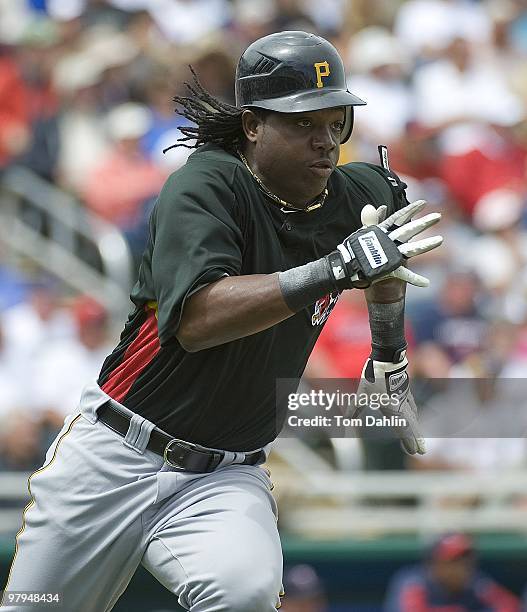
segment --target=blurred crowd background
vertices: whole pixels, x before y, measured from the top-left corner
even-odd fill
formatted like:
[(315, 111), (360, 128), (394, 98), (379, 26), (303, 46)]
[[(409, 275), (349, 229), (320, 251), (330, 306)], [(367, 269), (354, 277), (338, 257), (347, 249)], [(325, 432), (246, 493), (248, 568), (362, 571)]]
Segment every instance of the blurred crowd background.
[[(527, 374), (527, 0), (9, 0), (0, 0), (0, 182), (12, 166), (22, 166), (76, 199), (80, 206), (114, 224), (126, 237), (136, 267), (146, 240), (148, 217), (164, 179), (185, 162), (189, 149), (162, 150), (177, 141), (184, 119), (174, 112), (172, 96), (183, 93), (191, 64), (205, 88), (223, 100), (234, 104), (234, 75), (237, 59), (247, 45), (262, 35), (290, 28), (319, 33), (336, 45), (346, 65), (349, 89), (369, 104), (356, 110), (354, 135), (343, 148), (340, 163), (356, 160), (378, 162), (377, 144), (388, 144), (392, 167), (408, 185), (409, 200), (424, 198), (443, 214), (444, 248), (420, 259), (419, 270), (433, 281), (429, 290), (408, 290), (407, 321), (412, 375), (425, 416), (435, 392), (434, 380), (483, 379), (491, 384), (477, 388), (470, 398), (453, 395), (449, 407), (468, 406), (476, 416), (483, 408), (495, 427), (503, 420), (503, 396), (497, 402), (499, 383), (516, 379), (520, 390), (510, 396), (507, 408), (520, 413), (518, 436), (525, 434), (525, 397), (520, 384)], [(75, 294), (67, 283), (31, 262), (10, 255), (8, 246), (0, 245), (0, 470), (28, 471), (40, 466), (44, 452), (66, 414), (74, 408), (84, 382), (96, 376), (106, 354), (113, 349), (120, 329), (112, 325), (108, 310), (92, 296)], [(527, 466), (525, 438), (498, 437), (490, 439), (475, 435), (471, 442), (443, 438), (431, 440), (426, 458), (408, 462), (392, 443), (362, 445), (353, 464), (359, 468), (444, 469), (484, 471)], [(361, 292), (346, 292), (340, 299), (311, 358), (305, 378), (357, 378), (370, 346), (368, 315)]]
[[(77, 199), (79, 205), (111, 222), (126, 235), (136, 266), (146, 240), (148, 217), (158, 192), (168, 174), (184, 163), (190, 149), (162, 150), (176, 141), (183, 118), (174, 112), (173, 95), (182, 93), (192, 64), (204, 86), (221, 99), (233, 103), (233, 80), (237, 59), (247, 45), (260, 36), (287, 28), (318, 32), (336, 44), (349, 73), (349, 89), (369, 102), (356, 111), (356, 128), (339, 161), (361, 160), (377, 162), (377, 144), (388, 144), (393, 168), (407, 182), (409, 199), (425, 198), (443, 215), (444, 248), (418, 263), (432, 282), (430, 290), (408, 290), (407, 320), (414, 380), (447, 379), (451, 377), (527, 378), (527, 120), (527, 2), (523, 0), (353, 0), (69, 0), (1, 0), (0, 5), (0, 168), (4, 173), (12, 165), (23, 166)], [(43, 431), (53, 430), (73, 405), (83, 381), (96, 375), (102, 358), (116, 340), (116, 331), (108, 327), (107, 313), (88, 296), (75, 296), (61, 281), (31, 265), (13, 265), (5, 246), (0, 274), (1, 357), (0, 362), (2, 433), (0, 461), (13, 469), (28, 469), (39, 463), (42, 447), (35, 444)], [(366, 307), (359, 291), (342, 295), (309, 364), (307, 378), (358, 377), (370, 344)], [(524, 444), (505, 441), (508, 451), (486, 444), (479, 454), (432, 447), (428, 462), (487, 468), (495, 462), (525, 462)], [(35, 449), (21, 448), (21, 439)], [(16, 431), (16, 449), (10, 447)]]

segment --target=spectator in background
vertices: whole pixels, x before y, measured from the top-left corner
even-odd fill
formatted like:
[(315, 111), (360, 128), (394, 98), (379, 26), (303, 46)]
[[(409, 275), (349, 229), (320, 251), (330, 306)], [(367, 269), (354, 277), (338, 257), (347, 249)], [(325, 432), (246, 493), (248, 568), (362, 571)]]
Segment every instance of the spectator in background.
[(304, 12), (314, 24), (318, 32), (325, 37), (330, 37), (338, 35), (342, 30), (344, 21), (346, 5), (346, 0), (325, 0), (323, 3), (318, 0), (303, 0), (302, 4)]
[(16, 44), (22, 35), (26, 27), (35, 17), (35, 13), (32, 9), (29, 2), (21, 2), (18, 0), (3, 0), (0, 4), (0, 41), (8, 45)]
[[(137, 51), (137, 54), (127, 67), (127, 74), (130, 80), (132, 99), (141, 102), (148, 103), (148, 87), (152, 79), (158, 78), (160, 74), (167, 73), (166, 86), (180, 81), (178, 74), (182, 68), (186, 68), (179, 58), (179, 53), (175, 54), (173, 50), (167, 48), (167, 42), (147, 9), (132, 12), (124, 34)], [(175, 91), (171, 90), (170, 99)]]
[(146, 199), (140, 207), (136, 221), (123, 230), (124, 235), (129, 247), (134, 269), (138, 272), (143, 252), (147, 245), (149, 228), (150, 216), (157, 200), (157, 195), (150, 198)]
[(270, 22), (269, 26), (272, 32), (291, 30), (299, 30), (317, 33), (317, 28), (311, 17), (309, 16), (305, 6), (306, 0), (275, 0), (275, 12), (273, 18)]
[[(419, 62), (436, 59), (446, 45), (452, 38), (453, 33), (461, 34), (465, 38), (476, 44), (481, 45), (489, 42), (491, 31), (491, 24), (490, 19), (482, 3), (453, 0), (410, 0), (402, 3), (395, 19), (394, 32), (400, 41)], [(449, 95), (444, 92), (443, 99)]]
[(371, 160), (377, 153), (377, 144), (382, 143), (390, 145), (398, 140), (404, 134), (407, 124), (413, 116), (411, 92), (407, 80), (409, 64), (403, 46), (386, 28), (372, 26), (362, 30), (352, 37), (348, 55), (348, 66), (352, 69), (349, 78), (350, 90), (357, 91), (367, 102), (363, 112), (356, 113), (354, 141), (358, 137), (366, 148), (364, 153)]
[(43, 348), (36, 356), (33, 369), (32, 392), (33, 397), (31, 408), (42, 416), (44, 422), (52, 429), (60, 429), (65, 416), (77, 402), (86, 381), (97, 377), (101, 364), (112, 349), (113, 344), (109, 338), (108, 327), (108, 312), (98, 302), (87, 296), (79, 296), (72, 305), (72, 313), (75, 321), (76, 331), (75, 336), (51, 343)]
[(60, 102), (53, 78), (53, 67), (60, 54), (60, 36), (58, 26), (50, 20), (42, 18), (31, 22), (24, 32), (18, 46), (17, 57), (27, 89), (26, 107), (28, 114), (30, 135), (26, 148), (15, 158), (16, 162), (29, 168), (48, 181), (55, 181), (59, 148), (58, 121)]
[(160, 30), (166, 39), (177, 45), (187, 45), (195, 43), (221, 29), (227, 25), (231, 16), (231, 5), (227, 0), (160, 0), (156, 2), (149, 3), (149, 11)]
[(481, 347), (487, 326), (478, 298), (480, 287), (478, 280), (472, 273), (463, 271), (455, 271), (448, 274), (445, 278), (437, 299), (432, 301), (424, 300), (411, 304), (407, 310), (407, 314), (412, 326), (416, 344), (432, 342), (447, 356), (451, 363), (458, 362), (477, 350)]
[(0, 318), (0, 387), (1, 391), (0, 396), (0, 423), (2, 423), (9, 415), (23, 406), (23, 394), (21, 391), (21, 382), (18, 376), (18, 364), (14, 363), (6, 348), (4, 329), (4, 322)]
[(28, 290), (26, 278), (15, 268), (8, 265), (6, 261), (6, 250), (1, 242), (0, 245), (0, 272), (0, 312), (24, 301), (27, 297)]
[(63, 55), (54, 67), (54, 80), (61, 97), (63, 106), (59, 120), (59, 152), (57, 164), (57, 184), (64, 189), (78, 193), (82, 188), (86, 180), (86, 176), (90, 174), (101, 159), (107, 154), (108, 148), (107, 136), (99, 110), (98, 88), (102, 79), (102, 69), (80, 53)]
[(430, 549), (424, 562), (415, 567), (404, 568), (395, 574), (389, 584), (383, 612), (440, 612), (448, 610), (459, 612), (481, 611), (494, 612), (520, 612), (520, 601), (516, 596), (479, 570), (473, 543), (468, 536), (458, 533), (443, 535)]
[(129, 36), (106, 26), (98, 26), (87, 31), (83, 37), (82, 54), (94, 65), (99, 67), (101, 74), (101, 79), (98, 89), (98, 97), (99, 111), (105, 112), (119, 105), (127, 102), (132, 98), (133, 88), (129, 72), (131, 64), (135, 61), (139, 51)]
[(63, 106), (59, 122), (59, 146), (58, 177), (62, 186), (77, 193), (81, 191), (87, 176), (107, 153), (109, 148), (108, 135), (104, 125), (105, 110), (128, 100), (132, 86), (128, 82), (127, 69), (138, 53), (137, 47), (129, 37), (110, 28), (99, 26), (80, 33), (76, 40), (66, 47), (54, 69), (54, 81), (61, 95)]
[(0, 432), (0, 471), (17, 471), (32, 472), (42, 464), (42, 452), (43, 446), (42, 431), (37, 421), (31, 419), (22, 413), (12, 412), (7, 416), (2, 417), (2, 426)]
[(285, 594), (282, 603), (281, 610), (284, 612), (326, 612), (329, 610), (322, 583), (314, 568), (305, 564), (290, 567), (285, 569), (283, 581)]
[(441, 381), (444, 388), (423, 407), (421, 422), (423, 434), (426, 439), (427, 454), (420, 460), (408, 459), (414, 469), (445, 470), (464, 470), (476, 473), (500, 472), (507, 469), (516, 469), (524, 467), (527, 461), (527, 442), (524, 436), (527, 431), (527, 412), (525, 408), (525, 397), (527, 393), (527, 362), (515, 358), (518, 339), (517, 326), (502, 322), (492, 324), (478, 352), (473, 353), (450, 369), (450, 379)]
[[(109, 27), (116, 32), (119, 32), (126, 28), (134, 12), (148, 3), (143, 0), (133, 0), (130, 2), (126, 0), (77, 0), (68, 2), (69, 7), (65, 7), (65, 3), (60, 0), (45, 0), (48, 7), (53, 7), (56, 12), (70, 10), (77, 5), (76, 10), (84, 30), (101, 27)], [(70, 17), (74, 17), (73, 11)]]
[[(182, 135), (179, 130), (180, 127), (190, 125), (186, 119), (174, 112), (172, 98), (174, 94), (174, 90), (171, 86), (170, 72), (158, 66), (157, 73), (151, 74), (145, 85), (145, 99), (151, 113), (151, 121), (148, 129), (141, 139), (141, 146), (148, 158), (160, 167), (171, 171), (175, 171), (184, 164), (192, 150), (183, 147), (173, 148), (163, 154), (163, 150), (169, 147)], [(181, 83), (185, 79), (179, 79)]]
[(527, 8), (522, 0), (516, 0), (513, 5), (514, 9), (514, 18), (509, 26), (509, 34), (516, 49), (524, 54), (527, 54)]
[[(476, 52), (472, 42), (466, 36), (462, 28), (453, 27), (443, 49), (439, 60), (422, 66), (415, 71), (413, 80), (417, 121), (423, 126), (436, 132), (440, 156), (439, 173), (465, 213), (470, 215), (477, 200), (491, 190), (515, 184), (525, 178), (525, 153), (513, 141), (507, 131), (525, 119), (524, 104), (513, 91), (504, 73), (492, 59)], [(468, 175), (472, 177), (470, 181), (465, 180)]]
[[(521, 22), (522, 9), (520, 0), (489, 0), (485, 6), (492, 21), (492, 49), (493, 59), (501, 70), (510, 75), (512, 79), (511, 84), (517, 93), (526, 90), (516, 80), (523, 71), (522, 67), (525, 63), (523, 55), (527, 52), (527, 45), (523, 41), (523, 47), (520, 39), (516, 39), (514, 34), (516, 26)], [(523, 12), (527, 15), (524, 5)]]
[(492, 301), (486, 306), (493, 316), (500, 316), (516, 322), (523, 320), (526, 315), (525, 297), (527, 293), (527, 233), (522, 226), (522, 218), (525, 213), (527, 196), (527, 189), (522, 193), (509, 189), (499, 189), (488, 193), (479, 200), (474, 210), (473, 217), (474, 226), (483, 233), (468, 243), (466, 264), (475, 272)]
[(70, 337), (74, 332), (74, 325), (70, 313), (62, 306), (56, 280), (48, 278), (41, 278), (28, 287), (28, 299), (5, 310), (3, 314), (3, 324), (6, 348), (12, 362), (18, 365), (22, 381), (27, 375), (32, 361), (41, 349), (60, 339)]
[(276, 13), (276, 4), (267, 0), (252, 0), (250, 3), (245, 0), (232, 0), (233, 12), (237, 17), (232, 24), (233, 34), (241, 40), (255, 40), (268, 34), (272, 33), (270, 23)]
[(27, 148), (30, 140), (29, 94), (29, 89), (22, 77), (21, 71), (12, 54), (5, 48), (0, 48), (0, 170), (6, 166), (15, 157), (22, 154)]
[(193, 46), (182, 59), (187, 64), (191, 64), (199, 76), (201, 84), (209, 91), (214, 91), (216, 96), (221, 100), (229, 104), (234, 104), (234, 90), (233, 75), (236, 69), (236, 57), (229, 45), (228, 39), (224, 35), (218, 34)]
[(160, 169), (144, 156), (140, 142), (151, 127), (151, 117), (148, 108), (139, 104), (130, 102), (113, 108), (108, 114), (106, 124), (113, 146), (109, 153), (87, 176), (82, 193), (87, 206), (93, 212), (124, 229), (137, 223), (142, 203), (160, 190), (169, 172)]
[(411, 177), (417, 180), (430, 182), (434, 191), (442, 193), (439, 201), (443, 201), (445, 197), (445, 185), (439, 178), (439, 165), (440, 157), (433, 130), (427, 128), (416, 122), (414, 113), (410, 119), (399, 139), (393, 142), (390, 148), (391, 165), (397, 169), (397, 173), (405, 177), (405, 182), (409, 183), (406, 177)]
[[(525, 188), (525, 182), (527, 159), (527, 150), (523, 143), (517, 141), (514, 134), (516, 127), (503, 125), (498, 128), (487, 124), (480, 131), (481, 139), (479, 143), (470, 144), (470, 138), (464, 139), (467, 149), (451, 155), (445, 152), (439, 158), (439, 174), (460, 208), (469, 219), (481, 199), (495, 191), (508, 189), (520, 191)], [(470, 181), (466, 181), (468, 176), (472, 177)]]

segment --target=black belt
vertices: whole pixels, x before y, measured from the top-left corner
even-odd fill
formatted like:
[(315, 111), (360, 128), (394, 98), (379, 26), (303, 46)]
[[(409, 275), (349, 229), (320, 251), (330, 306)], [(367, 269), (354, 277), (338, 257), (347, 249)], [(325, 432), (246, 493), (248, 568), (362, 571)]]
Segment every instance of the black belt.
[[(188, 442), (175, 438), (155, 426), (150, 435), (146, 448), (164, 458), (166, 462), (174, 468), (197, 473), (214, 471), (221, 462), (225, 455), (224, 451), (214, 451), (193, 443)], [(98, 409), (98, 417), (101, 422), (114, 431), (124, 437), (126, 436), (130, 422), (130, 417), (109, 401)], [(243, 461), (236, 464), (247, 465), (254, 465), (265, 462), (265, 454), (262, 449), (254, 452), (246, 453)]]

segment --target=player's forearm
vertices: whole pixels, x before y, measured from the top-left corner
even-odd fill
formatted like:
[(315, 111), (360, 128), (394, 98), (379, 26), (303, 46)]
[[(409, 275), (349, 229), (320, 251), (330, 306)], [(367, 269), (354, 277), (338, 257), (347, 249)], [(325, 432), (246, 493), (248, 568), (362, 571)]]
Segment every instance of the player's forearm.
[(264, 330), (286, 319), (294, 314), (288, 307), (282, 294), (277, 273), (268, 275), (252, 275), (224, 278), (203, 288), (191, 297), (186, 303), (177, 336), (180, 343), (187, 351), (194, 352), (229, 342)]
[[(402, 320), (399, 312), (394, 318), (389, 314), (396, 310), (396, 302), (401, 301), (404, 310), (404, 282), (391, 279), (385, 284), (378, 281), (390, 274), (403, 279), (403, 259), (429, 251), (441, 243), (441, 237), (412, 243), (411, 249), (403, 243), (439, 220), (433, 216), (420, 222), (408, 222), (412, 215), (422, 209), (424, 202), (418, 201), (399, 210), (379, 225), (369, 225), (352, 233), (329, 254), (319, 259), (285, 271), (269, 275), (256, 275), (224, 278), (202, 289), (188, 300), (176, 335), (181, 345), (189, 352), (195, 352), (260, 332), (284, 320), (327, 294), (355, 288), (363, 289), (373, 283), (378, 283), (368, 293), (372, 337), (378, 337), (378, 348), (383, 348), (382, 339), (387, 339), (389, 349), (392, 341), (390, 335), (390, 322)], [(404, 275), (404, 281), (419, 285), (427, 279)], [(375, 347), (371, 358), (380, 360), (381, 355), (375, 356)], [(397, 227), (391, 234), (386, 228)]]
[(185, 306), (177, 337), (181, 345), (189, 352), (194, 352), (229, 342), (264, 330), (286, 319), (329, 293), (339, 290), (328, 256), (320, 259), (283, 272), (267, 275), (249, 275), (224, 278), (204, 288), (191, 297)]
[(404, 334), (404, 311), (406, 283), (393, 278), (373, 285), (365, 291), (368, 307), (371, 333), (372, 337), (372, 359), (385, 362), (396, 362), (402, 350), (406, 349), (406, 342)]

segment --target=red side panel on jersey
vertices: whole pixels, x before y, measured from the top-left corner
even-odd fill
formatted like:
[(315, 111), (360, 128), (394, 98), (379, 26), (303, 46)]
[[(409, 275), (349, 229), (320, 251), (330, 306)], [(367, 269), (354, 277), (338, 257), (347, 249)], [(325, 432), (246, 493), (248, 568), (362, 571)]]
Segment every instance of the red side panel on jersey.
[(102, 390), (118, 402), (122, 402), (135, 381), (157, 354), (160, 349), (157, 320), (156, 315), (156, 309), (151, 307), (147, 307), (147, 317), (141, 326), (136, 337), (128, 347), (123, 357), (122, 361), (111, 373), (108, 379), (102, 387)]

